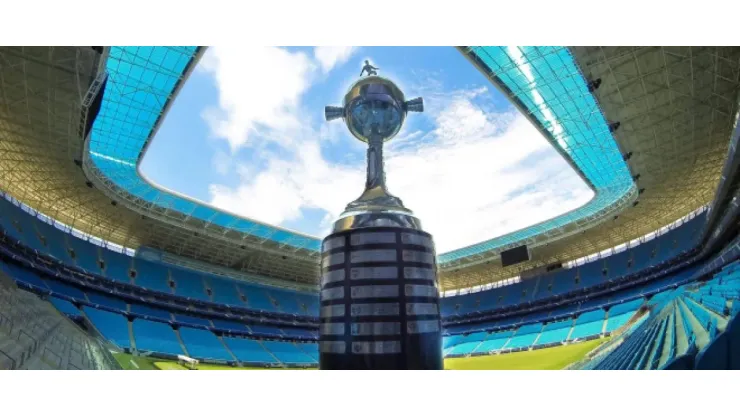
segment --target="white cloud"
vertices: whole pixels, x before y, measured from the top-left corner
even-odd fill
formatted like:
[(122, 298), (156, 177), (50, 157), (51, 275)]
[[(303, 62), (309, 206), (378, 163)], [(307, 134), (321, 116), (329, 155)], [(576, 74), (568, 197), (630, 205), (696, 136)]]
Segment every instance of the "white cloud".
[(222, 151), (217, 150), (214, 155), (212, 160), (212, 164), (213, 168), (218, 174), (223, 175), (228, 174), (231, 168), (233, 160), (228, 154)]
[[(471, 102), (468, 94), (457, 94), (434, 118), (436, 128), (425, 136), (414, 132), (407, 135), (405, 142), (389, 142), (386, 165), (389, 190), (418, 215), (426, 229), (434, 235), (440, 253), (507, 233), (544, 220), (578, 207), (590, 199), (593, 193), (550, 146), (537, 130), (519, 113), (486, 114)], [(235, 190), (215, 185), (211, 189), (212, 203), (227, 210), (273, 224), (279, 224), (300, 218), (302, 208), (319, 208), (328, 212), (321, 224), (307, 224), (308, 228), (328, 234), (329, 226), (349, 202), (361, 194), (364, 181), (364, 162), (345, 165), (329, 162), (321, 154), (319, 141), (304, 141), (290, 159), (275, 159), (270, 161), (266, 169), (250, 179), (246, 178)]]
[(214, 136), (228, 140), (232, 152), (245, 145), (252, 145), (251, 140), (254, 136), (267, 132), (272, 133), (268, 136), (282, 145), (289, 145), (291, 135), (287, 132), (300, 127), (301, 121), (298, 117), (299, 98), (310, 85), (310, 78), (316, 66), (306, 53), (292, 53), (280, 48), (270, 47), (225, 48), (213, 47), (208, 50), (202, 62), (202, 68), (214, 77), (219, 93), (219, 108), (206, 108), (203, 115)]
[(576, 208), (589, 200), (593, 193), (552, 148), (535, 128), (521, 114), (508, 114), (486, 115), (465, 97), (453, 100), (435, 119), (437, 127), (433, 133), (437, 138), (432, 145), (400, 152), (388, 151), (387, 171), (389, 189), (404, 200), (405, 205), (413, 210), (422, 221), (424, 228), (434, 235), (439, 252), (444, 252), (517, 230)]
[(325, 73), (330, 71), (337, 65), (346, 62), (352, 55), (356, 51), (356, 47), (346, 46), (319, 46), (314, 49), (314, 57), (320, 64)]
[[(451, 93), (439, 91), (439, 84), (427, 83), (432, 90), (412, 90), (425, 97), (427, 113), (411, 117), (431, 117), (434, 127), (431, 131), (405, 131), (389, 144), (385, 156), (389, 190), (418, 215), (426, 230), (434, 234), (439, 253), (469, 245), (543, 221), (578, 207), (589, 200), (593, 193), (533, 126), (517, 112), (489, 113), (475, 102), (490, 91), (485, 87)], [(217, 156), (219, 168), (236, 170), (241, 181), (235, 188), (213, 183), (209, 188), (212, 204), (231, 212), (276, 225), (288, 223), (304, 232), (326, 234), (347, 203), (361, 195), (365, 177), (364, 146), (350, 137), (341, 124), (313, 126), (301, 106), (301, 98), (310, 86), (317, 67), (330, 69), (343, 58), (341, 53), (315, 50), (315, 61), (305, 54), (270, 48), (248, 51), (230, 51), (214, 48), (204, 64), (216, 79), (220, 95), (218, 109), (211, 109), (207, 119), (214, 135), (228, 140), (233, 150), (246, 145), (262, 150), (249, 160), (239, 160), (232, 154), (230, 163)], [(303, 209), (318, 209), (326, 212), (319, 224), (300, 223)], [(279, 153), (263, 150), (268, 143), (281, 149)], [(331, 162), (324, 153), (332, 155)]]

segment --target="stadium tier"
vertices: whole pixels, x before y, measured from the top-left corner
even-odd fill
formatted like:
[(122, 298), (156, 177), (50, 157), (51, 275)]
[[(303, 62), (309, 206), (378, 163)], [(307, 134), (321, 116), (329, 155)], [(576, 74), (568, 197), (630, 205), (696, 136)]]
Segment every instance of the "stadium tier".
[(492, 289), (464, 295), (443, 298), (441, 307), (444, 316), (448, 317), (506, 309), (545, 300), (551, 300), (573, 292), (584, 291), (642, 273), (655, 268), (664, 267), (669, 263), (684, 256), (695, 248), (700, 229), (705, 219), (705, 214), (701, 214), (681, 226), (654, 239), (614, 255), (572, 268), (558, 271), (500, 288)]
[[(256, 285), (155, 263), (144, 259), (130, 257), (92, 244), (52, 227), (44, 228), (46, 233), (55, 236), (48, 239), (33, 227), (33, 221), (27, 213), (5, 199), (0, 198), (0, 206), (7, 217), (6, 224), (27, 224), (23, 233), (16, 226), (6, 230), (8, 236), (29, 248), (34, 246), (27, 240), (39, 240), (39, 236), (48, 244), (52, 241), (61, 246), (56, 251), (65, 252), (72, 246), (100, 256), (97, 260), (89, 263), (93, 269), (76, 269), (80, 265), (68, 259), (60, 263), (72, 270), (120, 282), (132, 290), (138, 287), (159, 295), (174, 295), (182, 301), (189, 300), (195, 308), (200, 302), (259, 312), (314, 318), (318, 315), (318, 297), (314, 294), (293, 292)], [(702, 214), (681, 226), (648, 242), (612, 256), (567, 270), (563, 270), (504, 287), (466, 295), (443, 298), (441, 304), (443, 316), (450, 322), (467, 315), (517, 308), (551, 301), (569, 294), (586, 291), (623, 280), (681, 258), (696, 245), (697, 230), (705, 218)], [(644, 253), (650, 253), (651, 261), (639, 263), (642, 267), (629, 266), (630, 262)], [(82, 299), (82, 292), (57, 286), (56, 288), (74, 298)], [(99, 303), (114, 308), (126, 308), (109, 299)], [(101, 286), (107, 282), (101, 279)], [(667, 255), (658, 256), (659, 252)]]
[[(185, 353), (175, 332), (170, 325), (159, 322), (151, 321), (143, 319), (135, 319), (132, 324), (133, 339), (135, 340), (136, 348), (141, 350), (177, 356)], [(106, 325), (108, 324), (102, 322), (97, 325)], [(126, 323), (126, 331), (128, 331), (128, 323)]]
[(4, 271), (0, 271), (0, 370), (7, 369), (119, 369), (120, 367), (100, 340), (90, 336), (75, 324), (63, 315), (74, 318), (80, 317), (81, 312), (72, 304), (59, 299), (51, 299), (51, 303), (41, 300), (34, 294), (17, 289), (8, 278)]
[[(168, 357), (186, 354), (205, 361), (259, 365), (316, 365), (316, 343), (293, 343), (317, 338), (311, 314), (317, 306), (315, 296), (255, 285), (153, 263), (144, 259), (132, 258), (89, 243), (50, 227), (43, 227), (44, 232), (56, 235), (48, 239), (37, 230), (30, 236), (18, 231), (4, 234), (5, 259), (0, 268), (23, 286), (50, 295), (52, 304), (69, 317), (84, 317), (105, 338), (125, 351), (142, 352)], [(445, 337), (444, 352), (449, 357), (508, 353), (603, 337), (629, 325), (651, 294), (653, 303), (666, 296), (675, 297), (673, 287), (689, 280), (697, 267), (689, 267), (636, 286), (620, 289), (618, 284), (607, 294), (588, 291), (594, 287), (603, 288), (614, 282), (673, 264), (691, 251), (703, 216), (698, 216), (682, 226), (641, 245), (595, 262), (549, 274), (501, 288), (443, 299), (447, 331), (461, 333)], [(679, 304), (681, 318), (669, 321), (675, 327), (679, 321), (697, 340), (697, 347), (705, 347), (711, 340), (711, 327), (721, 332), (727, 325), (727, 319), (717, 319), (716, 314), (728, 314), (725, 295), (733, 296), (734, 275), (722, 272), (728, 285), (709, 285), (672, 302)], [(642, 339), (629, 342), (632, 348), (656, 348), (656, 341), (672, 336), (674, 329), (651, 320), (641, 323), (652, 332), (637, 331)], [(33, 225), (26, 213), (2, 199), (4, 223)], [(615, 363), (614, 368), (645, 368), (647, 362), (664, 365), (671, 357), (653, 354), (635, 363)], [(563, 294), (587, 297), (580, 302), (566, 301), (564, 305), (534, 311), (526, 309), (540, 300), (556, 304)], [(185, 308), (173, 309), (170, 303), (147, 302), (145, 295), (161, 292), (165, 299), (177, 299)], [(45, 251), (31, 250), (34, 245), (27, 242), (28, 238), (59, 246), (48, 258)], [(682, 341), (673, 343), (678, 357), (691, 352), (688, 344)], [(643, 255), (662, 246), (670, 247), (671, 256)], [(234, 309), (261, 313), (259, 322), (246, 315), (235, 317)], [(77, 253), (96, 254), (99, 260), (83, 262), (75, 261)], [(215, 314), (204, 305), (221, 304), (230, 314)], [(68, 279), (47, 273), (50, 269), (68, 271)], [(503, 310), (519, 315), (506, 318), (496, 315)], [(465, 318), (482, 317), (481, 323), (466, 323)], [(75, 284), (81, 275), (88, 280), (86, 285)], [(65, 258), (60, 255), (71, 250), (76, 254)], [(602, 270), (619, 270), (612, 276)], [(626, 347), (620, 346), (614, 354), (622, 353)], [(613, 368), (610, 360), (601, 365)], [(221, 338), (226, 333), (240, 336)], [(635, 261), (642, 256), (652, 260)], [(278, 318), (267, 322), (265, 316)], [(142, 285), (146, 292), (136, 292)], [(88, 282), (97, 279), (98, 286)], [(308, 320), (296, 321), (300, 316)]]

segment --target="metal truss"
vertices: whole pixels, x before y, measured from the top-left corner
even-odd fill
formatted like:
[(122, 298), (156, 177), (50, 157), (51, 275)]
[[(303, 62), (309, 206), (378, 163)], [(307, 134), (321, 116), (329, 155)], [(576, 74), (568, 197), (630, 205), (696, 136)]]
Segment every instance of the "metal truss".
[(528, 244), (539, 244), (532, 252), (533, 260), (503, 269), (495, 257), (477, 256), (470, 266), (458, 265), (441, 268), (441, 287), (446, 290), (477, 286), (517, 275), (528, 269), (571, 260), (625, 243), (662, 227), (711, 202), (727, 152), (731, 132), (738, 113), (738, 94), (740, 83), (740, 48), (704, 47), (679, 48), (663, 47), (624, 48), (614, 47), (575, 47), (570, 49), (587, 80), (601, 80), (601, 86), (593, 93), (605, 118), (611, 122), (620, 122), (620, 127), (613, 134), (620, 148), (628, 157), (627, 162), (633, 176), (640, 175), (636, 182), (639, 194), (619, 203), (621, 207), (590, 224), (581, 222), (573, 233), (542, 244), (529, 239)]
[[(638, 48), (578, 47), (569, 49), (587, 80), (602, 79), (602, 85), (593, 93), (599, 107), (580, 115), (587, 118), (600, 114), (611, 122), (620, 121), (620, 127), (613, 135), (621, 150), (632, 155), (627, 161), (631, 174), (640, 176), (635, 187), (612, 204), (560, 228), (548, 230), (534, 237), (440, 265), (441, 289), (446, 290), (481, 285), (515, 276), (529, 269), (579, 258), (630, 241), (672, 222), (712, 201), (736, 115), (740, 67), (740, 48)], [(102, 72), (101, 54), (87, 47), (1, 48), (0, 60), (0, 189), (42, 213), (90, 235), (127, 247), (147, 246), (166, 251), (169, 261), (233, 277), (254, 280), (262, 276), (262, 282), (304, 289), (316, 286), (318, 272), (318, 252), (297, 246), (302, 236), (281, 243), (222, 226), (136, 196), (121, 187), (92, 163), (79, 130), (85, 122), (83, 109), (86, 96)], [(531, 247), (533, 260), (503, 269), (497, 259), (502, 250), (524, 243)], [(571, 124), (585, 120), (573, 118)]]

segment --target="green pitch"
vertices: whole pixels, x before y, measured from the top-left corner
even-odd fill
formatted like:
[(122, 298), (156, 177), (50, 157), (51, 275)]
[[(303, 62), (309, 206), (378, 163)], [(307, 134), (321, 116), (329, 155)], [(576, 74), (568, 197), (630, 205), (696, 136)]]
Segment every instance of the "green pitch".
[(562, 369), (580, 360), (589, 352), (608, 339), (603, 338), (575, 344), (507, 354), (462, 358), (445, 359), (445, 369), (462, 370), (553, 370)]
[(155, 360), (145, 357), (136, 356), (124, 353), (119, 353), (113, 352), (114, 359), (116, 359), (123, 369), (128, 370), (155, 370), (159, 369), (153, 364)]
[[(113, 352), (113, 355), (124, 370), (187, 370), (187, 368), (174, 361), (169, 361), (159, 358), (155, 358), (136, 356), (130, 354)], [(234, 367), (225, 365), (207, 364), (197, 364), (197, 370), (265, 370), (269, 368), (255, 367)], [(274, 368), (280, 370), (285, 368)]]
[[(451, 358), (445, 360), (445, 369), (456, 370), (551, 370), (562, 369), (580, 360), (588, 353), (608, 339), (604, 338), (580, 343), (529, 351), (508, 354), (463, 358)], [(124, 369), (139, 370), (187, 370), (183, 366), (175, 362), (145, 357), (139, 357), (116, 352), (115, 357)], [(204, 364), (198, 364), (198, 370), (261, 370), (266, 368), (233, 367), (222, 365)]]

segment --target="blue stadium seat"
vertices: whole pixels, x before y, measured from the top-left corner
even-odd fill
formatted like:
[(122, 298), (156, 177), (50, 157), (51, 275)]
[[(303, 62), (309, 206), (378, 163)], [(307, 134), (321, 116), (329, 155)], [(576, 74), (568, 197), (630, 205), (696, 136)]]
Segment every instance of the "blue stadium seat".
[(51, 225), (41, 221), (35, 221), (35, 226), (41, 239), (42, 244), (45, 248), (44, 252), (47, 254), (52, 256), (61, 261), (69, 264), (73, 261), (70, 256), (65, 239), (65, 233)]
[(241, 282), (237, 282), (237, 286), (242, 294), (247, 298), (247, 304), (249, 308), (259, 310), (274, 312), (278, 312), (275, 306), (269, 298), (266, 292), (262, 287)]
[(590, 311), (582, 314), (576, 319), (575, 326), (569, 338), (571, 340), (589, 337), (601, 334), (605, 315), (605, 311), (601, 309)]
[(72, 303), (65, 300), (54, 297), (50, 297), (49, 300), (52, 304), (58, 310), (62, 313), (69, 316), (76, 317), (82, 316), (80, 310)]
[(48, 289), (48, 287), (42, 279), (35, 273), (23, 267), (19, 267), (11, 264), (0, 261), (0, 269), (15, 280), (21, 282), (43, 289)]
[[(728, 359), (728, 369), (736, 370), (740, 370), (740, 313), (736, 313), (733, 318), (729, 322), (725, 331), (728, 335), (728, 348), (730, 352)], [(736, 305), (740, 303), (740, 301), (735, 300), (734, 304)]]
[(575, 278), (578, 271), (577, 269), (566, 269), (558, 272), (553, 275), (552, 284), (552, 290), (551, 294), (554, 296), (564, 294), (571, 291), (575, 290)]
[(126, 302), (120, 299), (90, 291), (87, 294), (89, 301), (94, 304), (105, 306), (122, 311), (127, 311), (127, 306)]
[(93, 274), (98, 275), (102, 275), (103, 271), (101, 270), (99, 260), (100, 260), (99, 247), (93, 244), (70, 235), (66, 238), (69, 246), (75, 253), (74, 264), (79, 267), (84, 269)]
[(585, 264), (579, 267), (579, 271), (580, 279), (579, 283), (575, 284), (575, 289), (581, 289), (605, 282), (607, 279), (603, 276), (603, 271), (605, 267), (603, 260), (598, 260), (593, 262)]
[(285, 335), (290, 337), (311, 338), (317, 338), (317, 331), (311, 331), (307, 329), (297, 328), (281, 327), (280, 329)]
[(209, 327), (210, 323), (208, 319), (188, 315), (178, 314), (174, 314), (175, 319), (177, 322), (186, 323), (197, 325), (201, 325)]
[(132, 258), (124, 254), (118, 253), (108, 250), (103, 249), (101, 252), (105, 267), (102, 273), (108, 278), (125, 283), (130, 283), (130, 277), (129, 273), (132, 268), (133, 264)]
[(481, 343), (479, 340), (474, 342), (467, 342), (457, 345), (450, 350), (449, 355), (466, 355), (474, 352)]
[(175, 293), (181, 296), (183, 296), (204, 301), (210, 301), (210, 297), (208, 296), (202, 274), (196, 272), (192, 272), (181, 269), (173, 269), (171, 271), (171, 276), (175, 283)]
[(250, 339), (242, 338), (223, 337), (224, 342), (241, 363), (264, 364), (276, 364), (277, 362), (274, 356), (267, 352), (258, 341)]
[(169, 324), (143, 319), (135, 319), (133, 322), (133, 332), (136, 345), (138, 350), (155, 352), (173, 355), (178, 355), (185, 354), (175, 332)]
[(611, 306), (609, 310), (610, 317), (612, 315), (617, 315), (629, 312), (637, 311), (644, 302), (644, 299), (641, 298)]
[(443, 338), (443, 348), (446, 348), (454, 346), (460, 343), (464, 336), (465, 335), (452, 335)]
[(730, 364), (729, 334), (726, 331), (715, 338), (703, 349), (697, 354), (695, 361), (695, 369), (700, 370), (721, 370), (728, 369)]
[(516, 335), (523, 335), (535, 333), (539, 333), (541, 332), (543, 327), (542, 323), (533, 323), (535, 324), (531, 324), (520, 327), (516, 332)]
[(606, 268), (608, 271), (606, 278), (607, 280), (614, 279), (628, 275), (632, 272), (630, 268), (628, 268), (628, 264), (632, 253), (629, 251), (624, 251), (605, 258)]
[(315, 363), (315, 360), (310, 356), (299, 349), (297, 347), (294, 343), (290, 342), (272, 341), (262, 341), (263, 346), (269, 351), (281, 362), (287, 364), (308, 364)]
[(301, 311), (301, 315), (315, 316), (319, 316), (319, 299), (318, 295), (314, 295), (304, 294), (299, 293), (296, 295)]
[(546, 344), (562, 342), (566, 341), (573, 325), (574, 321), (570, 320), (548, 323), (542, 330), (542, 332), (535, 345), (546, 345)]
[(272, 289), (267, 292), (277, 304), (276, 306), (278, 310), (284, 313), (291, 314), (299, 315), (304, 313), (301, 309), (295, 295), (295, 292), (292, 293), (284, 290), (278, 289)]
[(154, 317), (171, 321), (172, 319), (171, 313), (169, 311), (162, 309), (139, 304), (132, 303), (130, 306), (130, 312), (139, 314), (150, 317)]
[(244, 333), (248, 332), (247, 326), (243, 323), (218, 319), (212, 319), (215, 328), (228, 331), (236, 331)]
[(516, 335), (511, 338), (509, 342), (505, 347), (508, 349), (512, 349), (528, 347), (532, 346), (532, 345), (538, 336), (538, 334), (528, 334), (524, 335)]
[(635, 312), (628, 312), (613, 316), (612, 316), (611, 311), (606, 326), (606, 332), (612, 332), (622, 327), (634, 316)]
[(73, 286), (62, 283), (58, 281), (49, 279), (50, 280), (44, 280), (45, 284), (50, 288), (52, 292), (59, 294), (68, 296), (77, 299), (82, 300), (86, 300), (84, 293), (80, 290)]
[(494, 352), (500, 350), (509, 340), (514, 333), (513, 331), (504, 331), (506, 332), (491, 333), (481, 344), (476, 351), (482, 353), (489, 352)]
[(165, 267), (142, 259), (134, 259), (132, 267), (136, 274), (134, 281), (136, 285), (152, 290), (167, 293), (173, 293), (168, 283), (168, 272)]
[(19, 215), (12, 215), (9, 222), (13, 225), (7, 229), (25, 245), (39, 252), (46, 252), (47, 248), (43, 245), (38, 237), (37, 231), (34, 225), (38, 220), (23, 212), (19, 209), (11, 204), (11, 210), (17, 213)]
[(217, 277), (213, 277), (209, 279), (208, 284), (212, 291), (212, 297), (214, 302), (245, 308), (247, 305), (241, 299), (235, 285), (235, 281)]
[(87, 306), (83, 306), (83, 310), (85, 314), (90, 320), (97, 330), (107, 339), (121, 348), (130, 348), (128, 325), (127, 319), (123, 315), (116, 313), (100, 310)]
[(268, 326), (256, 324), (249, 324), (248, 326), (252, 334), (267, 335), (277, 335), (282, 336), (283, 332), (279, 328)]
[(297, 347), (307, 354), (314, 360), (312, 361), (319, 362), (319, 352), (317, 343), (296, 343)]
[(225, 361), (234, 361), (234, 359), (221, 342), (213, 333), (208, 330), (197, 329), (186, 327), (181, 327), (179, 331), (183, 342), (190, 356), (195, 358)]

